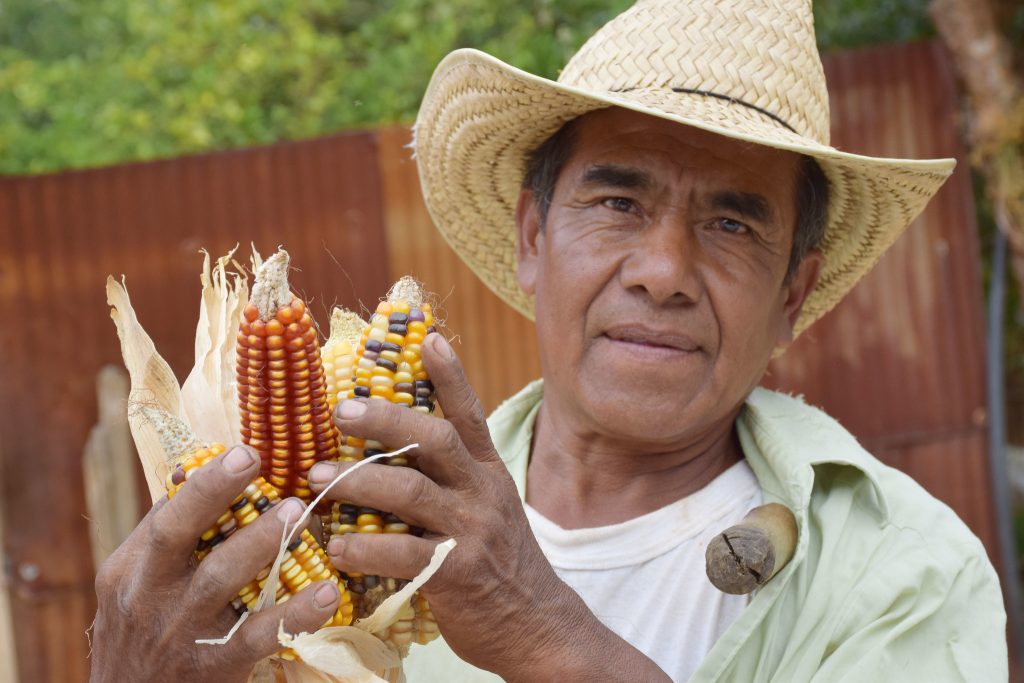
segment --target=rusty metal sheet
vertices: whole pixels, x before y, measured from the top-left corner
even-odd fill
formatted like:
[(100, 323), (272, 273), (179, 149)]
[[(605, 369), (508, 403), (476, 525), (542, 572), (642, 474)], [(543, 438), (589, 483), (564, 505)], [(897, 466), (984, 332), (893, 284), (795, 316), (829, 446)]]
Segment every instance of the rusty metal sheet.
[(117, 340), (104, 298), (105, 275), (124, 275), (139, 317), (182, 381), (190, 368), (199, 296), (200, 247), (216, 255), (241, 242), (243, 262), (251, 240), (266, 254), (284, 244), (294, 257), (293, 286), (315, 302), (311, 308), (322, 324), (328, 322), (327, 307), (336, 302), (352, 307), (375, 299), (388, 285), (388, 256), (374, 135), (360, 132), (311, 141), (143, 164), (0, 181), (0, 306), (12, 323), (0, 331), (0, 344), (6, 350), (0, 362), (0, 431), (4, 436), (0, 503), (5, 521), (4, 552), (13, 569), (12, 613), (16, 621), (20, 667), (24, 681), (84, 681), (88, 674), (86, 631), (95, 608), (80, 462), (84, 441), (96, 415), (94, 377), (103, 363), (120, 363)]

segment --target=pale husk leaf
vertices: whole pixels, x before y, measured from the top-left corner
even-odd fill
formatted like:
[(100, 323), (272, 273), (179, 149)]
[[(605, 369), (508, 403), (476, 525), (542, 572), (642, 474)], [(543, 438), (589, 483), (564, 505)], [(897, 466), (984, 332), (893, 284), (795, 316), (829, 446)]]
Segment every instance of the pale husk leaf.
[(168, 469), (163, 449), (154, 427), (136, 407), (145, 406), (159, 409), (180, 419), (186, 418), (179, 384), (171, 368), (157, 352), (151, 339), (139, 322), (133, 309), (125, 285), (108, 276), (106, 284), (107, 303), (112, 307), (111, 316), (116, 326), (124, 361), (131, 380), (128, 417), (131, 430), (145, 475), (148, 487), (153, 503), (165, 495), (164, 482)]
[(243, 309), (248, 300), (248, 287), (244, 277), (226, 269), (236, 249), (232, 249), (228, 254), (217, 259), (217, 264), (212, 269), (210, 255), (204, 250), (204, 263), (201, 277), (202, 287), (199, 322), (196, 329), (194, 366), (182, 387), (183, 401), (189, 422), (199, 437), (207, 443), (217, 442), (229, 445), (238, 442), (240, 430), (240, 417), (235, 397), (237, 391), (233, 360), (236, 335)]

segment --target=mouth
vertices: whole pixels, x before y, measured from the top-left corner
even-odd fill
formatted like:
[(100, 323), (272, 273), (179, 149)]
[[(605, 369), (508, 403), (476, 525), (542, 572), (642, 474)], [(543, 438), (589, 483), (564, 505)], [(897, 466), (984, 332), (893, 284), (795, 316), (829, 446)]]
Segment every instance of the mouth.
[(603, 337), (617, 344), (626, 345), (650, 352), (661, 353), (694, 353), (701, 349), (701, 345), (688, 336), (675, 330), (654, 328), (642, 325), (625, 324), (612, 327), (604, 332)]

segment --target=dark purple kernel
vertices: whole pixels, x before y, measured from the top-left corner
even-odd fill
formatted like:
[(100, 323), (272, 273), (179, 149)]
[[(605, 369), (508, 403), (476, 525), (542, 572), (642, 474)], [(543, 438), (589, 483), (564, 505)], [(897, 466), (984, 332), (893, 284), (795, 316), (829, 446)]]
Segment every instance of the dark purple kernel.
[(396, 383), (392, 389), (397, 393), (404, 393), (413, 394), (415, 391), (414, 385), (411, 383), (402, 382), (404, 383)]
[(389, 342), (383, 342), (381, 350), (384, 351), (389, 351), (401, 353), (402, 347), (400, 345)]
[(287, 547), (287, 551), (291, 552), (297, 549), (302, 542), (301, 536), (292, 541)]
[(392, 312), (388, 318), (389, 324), (399, 324), (406, 325), (409, 320), (409, 316), (403, 313), (399, 312)]
[(370, 388), (365, 386), (356, 386), (354, 389), (354, 396), (364, 398), (369, 398), (371, 394), (370, 392)]
[(263, 496), (255, 501), (254, 506), (258, 512), (262, 512), (261, 513), (269, 507), (270, 501), (267, 497)]
[(437, 331), (435, 326), (432, 325), (427, 328), (427, 334), (434, 333)]
[(387, 452), (387, 451), (376, 449), (364, 449), (364, 458), (373, 456), (381, 454)]
[(434, 391), (434, 386), (430, 380), (415, 380), (414, 384), (417, 390), (422, 389), (426, 389), (430, 391)]
[(376, 365), (387, 369), (393, 372), (397, 372), (397, 364), (393, 362), (382, 358), (376, 359)]
[(417, 396), (414, 400), (416, 406), (424, 407), (433, 408), (433, 402), (429, 399), (421, 396)]
[(414, 321), (425, 322), (425, 316), (422, 310), (418, 308), (413, 308), (409, 315), (409, 320)]
[(364, 347), (365, 351), (369, 351), (377, 353), (381, 350), (382, 344), (379, 340), (369, 339), (366, 343)]
[(243, 496), (239, 501), (233, 504), (229, 509), (233, 512), (237, 512), (247, 504), (248, 500)]
[(196, 546), (196, 551), (199, 552), (203, 551), (211, 547), (211, 541), (203, 539), (200, 539)]
[(209, 540), (209, 547), (213, 547), (224, 541), (227, 538), (222, 534), (219, 533)]
[(378, 577), (374, 576), (365, 576), (363, 580), (364, 584), (367, 589), (371, 589), (376, 587), (379, 582)]
[(407, 325), (403, 324), (391, 324), (388, 328), (388, 332), (396, 334), (403, 335), (407, 334)]

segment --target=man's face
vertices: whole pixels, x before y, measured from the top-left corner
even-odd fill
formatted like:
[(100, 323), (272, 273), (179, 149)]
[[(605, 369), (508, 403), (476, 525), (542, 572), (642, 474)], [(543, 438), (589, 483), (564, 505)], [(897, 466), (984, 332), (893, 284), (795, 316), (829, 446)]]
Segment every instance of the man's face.
[(591, 113), (577, 121), (573, 150), (558, 178), (544, 228), (530, 193), (524, 193), (519, 206), (519, 283), (526, 293), (535, 294), (537, 327), (545, 384), (545, 400), (556, 401), (584, 430), (668, 448), (705, 433), (731, 416), (761, 377), (775, 348), (791, 341), (792, 324), (817, 275), (818, 253), (804, 260), (796, 276), (785, 281), (793, 234), (798, 155), (733, 140), (627, 110), (612, 108)]

